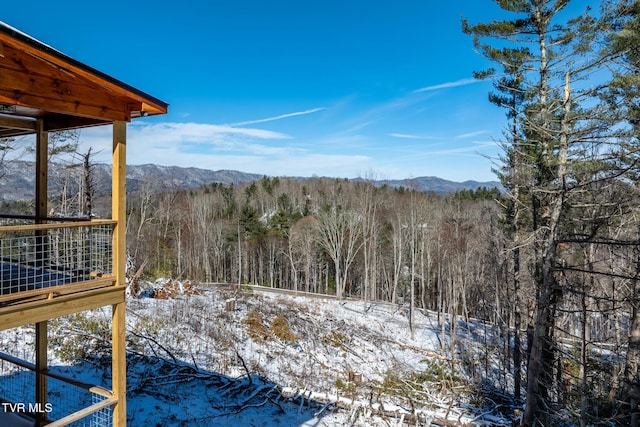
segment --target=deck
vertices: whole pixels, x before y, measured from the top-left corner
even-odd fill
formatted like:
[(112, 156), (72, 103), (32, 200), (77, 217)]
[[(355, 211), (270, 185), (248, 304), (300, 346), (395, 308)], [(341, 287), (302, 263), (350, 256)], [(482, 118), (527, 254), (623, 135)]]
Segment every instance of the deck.
[(77, 282), (83, 279), (73, 274), (62, 273), (54, 271), (22, 265), (2, 260), (0, 263), (0, 295), (6, 295), (55, 286)]

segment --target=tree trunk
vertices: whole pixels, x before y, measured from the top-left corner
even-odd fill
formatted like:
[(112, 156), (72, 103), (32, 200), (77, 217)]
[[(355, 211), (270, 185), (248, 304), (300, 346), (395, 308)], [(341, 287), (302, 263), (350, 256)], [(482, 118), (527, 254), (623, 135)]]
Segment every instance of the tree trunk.
[(557, 182), (555, 191), (547, 195), (549, 215), (545, 234), (542, 241), (541, 266), (541, 287), (538, 299), (537, 310), (527, 373), (527, 403), (523, 417), (523, 424), (527, 427), (532, 426), (537, 412), (542, 402), (548, 398), (547, 389), (551, 384), (550, 378), (553, 367), (548, 363), (549, 359), (553, 359), (553, 350), (552, 333), (555, 307), (561, 296), (561, 290), (555, 278), (554, 265), (557, 254), (557, 247), (560, 230), (560, 219), (564, 208), (568, 154), (569, 114), (571, 106), (570, 101), (570, 74), (566, 73), (562, 115), (560, 119), (561, 130), (558, 144), (556, 178)]
[(521, 397), (521, 377), (522, 373), (521, 352), (520, 333), (521, 321), (521, 317), (519, 299), (519, 290), (520, 251), (518, 247), (516, 247), (513, 252), (514, 272), (514, 296), (515, 300), (514, 309), (514, 344), (513, 355), (514, 377), (514, 397), (516, 401), (519, 401)]
[[(638, 427), (640, 424), (640, 374), (639, 370), (640, 366), (640, 318), (637, 307), (635, 305), (635, 298), (632, 313), (632, 321), (628, 344), (627, 359), (625, 370), (625, 375), (628, 391), (628, 407), (630, 423), (629, 427)], [(636, 288), (636, 298), (638, 292)]]

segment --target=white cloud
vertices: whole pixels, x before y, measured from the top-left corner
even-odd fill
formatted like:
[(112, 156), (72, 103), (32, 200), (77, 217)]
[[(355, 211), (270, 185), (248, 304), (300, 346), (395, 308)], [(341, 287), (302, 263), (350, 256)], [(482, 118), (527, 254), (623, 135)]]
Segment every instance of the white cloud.
[(288, 135), (276, 132), (266, 130), (251, 128), (238, 128), (227, 125), (222, 125), (195, 123), (178, 123), (164, 122), (156, 124), (146, 124), (132, 123), (129, 127), (132, 138), (141, 137), (152, 135), (155, 137), (160, 134), (175, 141), (178, 137), (181, 139), (194, 139), (194, 141), (200, 141), (207, 142), (216, 141), (225, 136), (238, 136), (265, 139), (285, 139), (290, 138)]
[(493, 142), (477, 142), (479, 143), (474, 143), (474, 145), (456, 148), (447, 149), (424, 152), (419, 155), (426, 156), (441, 156), (454, 154), (473, 153), (477, 154), (478, 151), (484, 150), (492, 148), (496, 148), (496, 144)]
[[(161, 123), (130, 123), (127, 128), (127, 136), (128, 156), (130, 162), (140, 162), (139, 157), (146, 158), (158, 153), (172, 156), (162, 159), (162, 163), (173, 162), (180, 153), (195, 155), (219, 151), (237, 151), (250, 154), (254, 152), (262, 154), (278, 149), (254, 143), (258, 140), (284, 140), (292, 138), (288, 134), (253, 128), (238, 128), (222, 125), (187, 123), (159, 122)], [(82, 130), (81, 137), (82, 144), (93, 147), (94, 152), (100, 151), (99, 161), (109, 161), (111, 153), (111, 126), (102, 126)]]
[[(344, 120), (340, 125), (344, 128), (338, 131), (330, 127), (290, 130), (291, 134), (251, 127), (188, 122), (134, 121), (127, 126), (127, 164), (155, 163), (159, 165), (203, 168), (212, 170), (230, 169), (272, 176), (309, 176), (314, 175), (352, 178), (360, 175), (363, 170), (371, 170), (392, 178), (405, 178), (409, 176), (439, 175), (446, 178), (451, 176), (466, 158), (482, 158), (479, 152), (486, 153), (495, 142), (474, 141), (462, 147), (453, 147), (448, 144), (456, 138), (472, 138), (482, 132), (469, 133), (447, 138), (447, 145), (443, 145), (445, 139), (418, 133), (403, 133), (380, 129), (375, 120), (385, 112), (387, 116), (391, 110), (408, 106), (419, 96), (406, 96), (381, 105), (362, 114), (346, 128)], [(85, 151), (90, 146), (97, 154), (94, 161), (107, 163), (111, 162), (111, 126), (83, 129), (80, 138), (83, 145), (80, 150)], [(298, 112), (271, 118), (300, 115), (306, 112)], [(399, 138), (389, 145), (389, 137)], [(362, 130), (369, 127), (373, 128), (368, 134)], [(320, 111), (314, 108), (306, 113)], [(387, 135), (381, 140), (377, 137)]]
[[(371, 167), (371, 159), (367, 155), (338, 153), (320, 154), (311, 150), (309, 146), (303, 148), (299, 146), (283, 145), (281, 140), (290, 138), (288, 135), (264, 130), (192, 123), (162, 123), (153, 124), (143, 123), (131, 123), (127, 129), (127, 164), (145, 164), (150, 163), (169, 166), (194, 167), (213, 170), (230, 169), (273, 176), (309, 176), (313, 174), (342, 177), (355, 177), (358, 171)], [(93, 161), (107, 163), (111, 162), (111, 126), (102, 126), (93, 128), (83, 129), (80, 137), (83, 151), (91, 146), (96, 156)], [(260, 141), (280, 140), (277, 144), (269, 145)]]

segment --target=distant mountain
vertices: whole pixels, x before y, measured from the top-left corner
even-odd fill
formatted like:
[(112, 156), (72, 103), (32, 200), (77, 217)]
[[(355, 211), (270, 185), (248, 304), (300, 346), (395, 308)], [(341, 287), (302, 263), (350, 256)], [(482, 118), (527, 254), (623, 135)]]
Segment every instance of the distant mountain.
[[(147, 164), (145, 165), (127, 165), (127, 187), (129, 192), (136, 192), (146, 184), (152, 184), (155, 188), (168, 190), (175, 189), (190, 189), (213, 183), (234, 184), (240, 184), (262, 179), (264, 175), (247, 173), (231, 170), (221, 170), (215, 171), (196, 168), (186, 168), (174, 166), (161, 166), (153, 164)], [(110, 165), (101, 165), (104, 169), (103, 173), (110, 177)]]
[(451, 181), (436, 177), (419, 177), (417, 178), (398, 180), (381, 180), (375, 181), (376, 185), (387, 185), (391, 187), (404, 187), (421, 191), (430, 192), (434, 192), (438, 194), (444, 194), (451, 193), (462, 190), (476, 190), (481, 187), (502, 189), (501, 184), (497, 181), (480, 182), (471, 180), (460, 182)]
[[(194, 168), (187, 168), (147, 164), (145, 165), (127, 165), (127, 192), (136, 192), (142, 189), (147, 185), (151, 187), (153, 191), (164, 191), (195, 188), (215, 182), (226, 184), (240, 184), (261, 179), (263, 175), (247, 173), (230, 170), (220, 170), (216, 171)], [(13, 161), (0, 166), (0, 200), (12, 201), (25, 200), (30, 200), (34, 198), (35, 179), (35, 166), (33, 162)], [(71, 169), (66, 165), (54, 164), (49, 166), (49, 194), (62, 194), (65, 185), (77, 188), (82, 171), (78, 166)], [(98, 194), (109, 193), (111, 186), (111, 165), (103, 164), (93, 164), (93, 178)], [(68, 176), (75, 176), (71, 180)]]
[[(191, 189), (215, 182), (226, 184), (241, 184), (262, 179), (263, 175), (229, 170), (212, 171), (204, 169), (148, 164), (144, 165), (127, 165), (127, 192), (136, 192), (148, 185), (155, 191), (164, 191), (182, 189)], [(35, 182), (34, 162), (12, 161), (0, 166), (0, 200), (13, 201), (33, 199)], [(420, 177), (406, 180), (386, 180), (372, 181), (377, 186), (387, 185), (393, 187), (404, 187), (444, 194), (464, 189), (475, 190), (480, 187), (501, 187), (497, 181), (483, 182), (471, 181), (455, 182), (435, 177)], [(78, 167), (71, 168), (60, 164), (49, 165), (49, 191), (51, 195), (62, 193), (65, 186), (77, 187), (82, 170)], [(106, 164), (94, 164), (93, 175), (97, 193), (109, 193), (111, 182), (111, 166)], [(69, 180), (69, 175), (77, 177)], [(295, 178), (299, 179), (314, 179), (312, 178)]]

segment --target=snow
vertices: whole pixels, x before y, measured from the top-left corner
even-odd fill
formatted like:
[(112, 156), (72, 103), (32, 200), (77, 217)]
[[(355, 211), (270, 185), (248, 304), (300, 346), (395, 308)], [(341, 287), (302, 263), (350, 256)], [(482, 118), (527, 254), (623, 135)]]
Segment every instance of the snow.
[[(127, 412), (130, 425), (161, 426), (237, 426), (341, 426), (438, 425), (439, 420), (448, 420), (471, 425), (502, 426), (511, 424), (504, 416), (473, 405), (472, 381), (457, 357), (448, 353), (449, 343), (432, 313), (415, 313), (413, 337), (408, 325), (407, 310), (394, 305), (260, 292), (260, 288), (232, 288), (172, 285), (180, 291), (174, 298), (160, 299), (145, 297), (128, 299), (128, 337)], [(50, 341), (57, 343), (57, 351), (50, 347), (49, 364), (81, 381), (110, 387), (110, 360), (102, 336), (108, 336), (110, 310), (103, 308), (50, 325)], [(33, 361), (33, 328), (17, 328), (0, 332), (0, 350)], [(85, 347), (86, 353), (74, 354), (71, 360), (60, 350), (80, 343)], [(72, 339), (88, 323), (93, 329), (79, 341)], [(168, 285), (164, 282), (146, 285), (145, 295), (154, 295), (153, 288)], [(276, 329), (274, 319), (284, 318), (285, 331)], [(438, 380), (439, 369), (455, 374)], [(235, 300), (235, 311), (226, 311), (228, 300)], [(249, 313), (257, 313), (258, 323), (249, 323)], [(349, 382), (350, 374), (358, 382)], [(63, 338), (54, 341), (52, 334)]]

